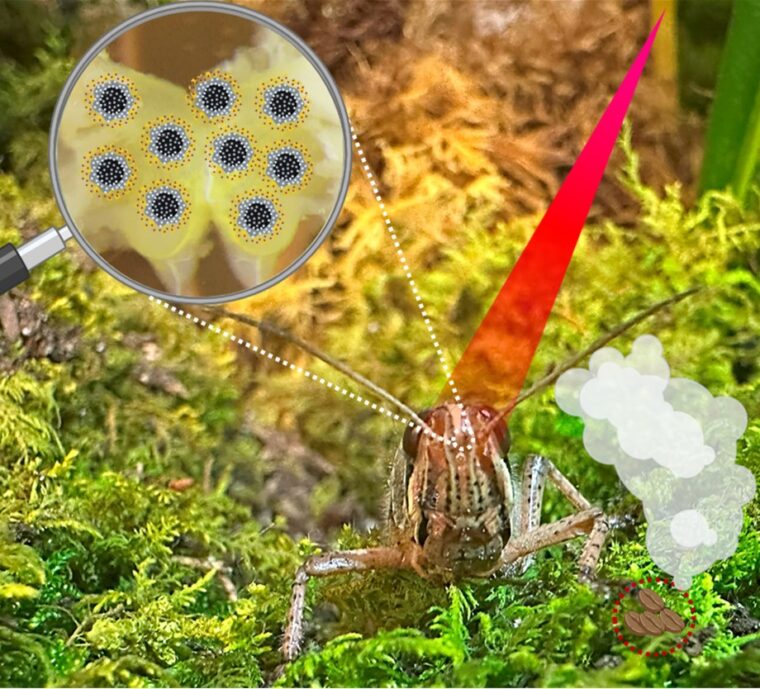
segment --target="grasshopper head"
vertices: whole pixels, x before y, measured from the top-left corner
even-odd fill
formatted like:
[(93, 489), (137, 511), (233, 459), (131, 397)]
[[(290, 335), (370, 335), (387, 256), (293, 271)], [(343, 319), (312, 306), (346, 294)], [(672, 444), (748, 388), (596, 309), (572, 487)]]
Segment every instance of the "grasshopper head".
[(500, 554), (509, 537), (511, 507), (513, 498), (508, 466), (504, 458), (509, 448), (509, 436), (505, 422), (494, 422), (497, 412), (488, 406), (445, 404), (423, 413), (422, 417), (436, 438), (415, 427), (407, 428), (403, 444), (404, 452), (413, 459), (408, 491), (408, 512), (413, 531), (413, 538), (422, 548), (423, 566), (431, 576), (446, 579), (483, 576), (491, 572), (498, 564)]

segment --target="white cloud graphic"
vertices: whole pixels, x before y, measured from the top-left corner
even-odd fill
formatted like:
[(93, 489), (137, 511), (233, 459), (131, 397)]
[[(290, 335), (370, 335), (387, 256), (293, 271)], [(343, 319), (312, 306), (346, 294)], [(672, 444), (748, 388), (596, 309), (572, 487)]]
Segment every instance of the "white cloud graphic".
[(588, 369), (571, 369), (558, 379), (555, 390), (558, 406), (569, 414), (583, 418), (585, 425), (583, 438), (586, 449), (593, 458), (602, 463), (614, 465), (627, 488), (643, 502), (648, 525), (647, 546), (654, 561), (665, 571), (673, 575), (677, 585), (686, 589), (694, 575), (706, 570), (714, 561), (730, 556), (735, 551), (742, 524), (742, 506), (754, 497), (755, 479), (749, 470), (735, 464), (736, 444), (747, 426), (747, 413), (738, 401), (729, 397), (715, 397), (700, 384), (688, 379), (672, 379), (659, 339), (646, 334), (635, 341), (628, 357), (613, 348), (605, 348), (592, 355)]

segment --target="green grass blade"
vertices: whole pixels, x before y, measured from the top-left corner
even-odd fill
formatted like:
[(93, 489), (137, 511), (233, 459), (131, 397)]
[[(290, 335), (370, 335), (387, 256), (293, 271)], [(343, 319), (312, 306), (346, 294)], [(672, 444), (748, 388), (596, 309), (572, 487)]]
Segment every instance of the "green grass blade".
[(731, 188), (740, 200), (744, 199), (756, 167), (760, 137), (760, 47), (760, 0), (736, 0), (721, 63), (715, 98), (711, 112), (700, 186), (702, 190)]

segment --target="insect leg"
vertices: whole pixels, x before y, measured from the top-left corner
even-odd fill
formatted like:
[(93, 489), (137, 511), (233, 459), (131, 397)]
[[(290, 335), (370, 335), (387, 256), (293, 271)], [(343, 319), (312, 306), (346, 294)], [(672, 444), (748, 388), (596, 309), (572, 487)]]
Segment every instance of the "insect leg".
[[(513, 507), (514, 512), (512, 522), (514, 526), (512, 537), (519, 536), (535, 529), (540, 525), (542, 505), (548, 467), (547, 459), (538, 455), (529, 455), (523, 463), (519, 485), (519, 493)], [(511, 565), (505, 574), (512, 576), (523, 574), (532, 563), (533, 559), (532, 555), (528, 555)]]
[(597, 519), (604, 516), (600, 508), (591, 508), (573, 514), (551, 523), (542, 525), (533, 530), (511, 539), (502, 552), (501, 561), (504, 566), (511, 564), (522, 557), (536, 552), (544, 548), (562, 543), (575, 537), (589, 534), (592, 530)]
[[(586, 581), (592, 577), (598, 563), (603, 545), (609, 530), (609, 523), (607, 517), (602, 513), (595, 521), (582, 550), (579, 560), (579, 578)], [(551, 461), (547, 459), (548, 465), (548, 478), (572, 504), (580, 511), (590, 509), (591, 504), (570, 481)]]
[(288, 662), (296, 658), (299, 652), (303, 638), (303, 620), (306, 589), (309, 577), (322, 577), (353, 572), (381, 569), (408, 569), (414, 566), (403, 548), (383, 547), (376, 548), (338, 551), (312, 556), (297, 570), (291, 596), (290, 607), (281, 648), (283, 659)]
[[(543, 548), (561, 543), (581, 535), (588, 536), (579, 560), (580, 576), (582, 580), (590, 578), (596, 566), (609, 527), (606, 517), (601, 509), (592, 506), (580, 492), (557, 468), (549, 459), (541, 458), (545, 465), (546, 475), (550, 480), (578, 511), (574, 514), (549, 524), (536, 526), (531, 530), (522, 530), (520, 534), (510, 539), (502, 553), (502, 565), (508, 565)], [(527, 516), (527, 523), (530, 523), (531, 505), (526, 506), (524, 502), (521, 508)], [(526, 473), (532, 469), (531, 465), (526, 465)]]
[(519, 521), (522, 533), (532, 531), (540, 525), (542, 504), (548, 468), (551, 463), (543, 457), (538, 455), (529, 455), (525, 461), (522, 471), (521, 486), (521, 494), (518, 507), (520, 511)]

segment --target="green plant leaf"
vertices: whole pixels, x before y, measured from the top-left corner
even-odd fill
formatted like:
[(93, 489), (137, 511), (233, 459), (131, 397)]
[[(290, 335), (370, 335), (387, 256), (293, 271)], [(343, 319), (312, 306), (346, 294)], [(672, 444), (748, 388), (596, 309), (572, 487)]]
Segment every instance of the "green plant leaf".
[(740, 201), (744, 200), (755, 171), (760, 145), (760, 42), (757, 38), (760, 31), (760, 0), (736, 0), (721, 63), (715, 99), (712, 107), (708, 129), (705, 155), (700, 185), (702, 190), (731, 188)]

